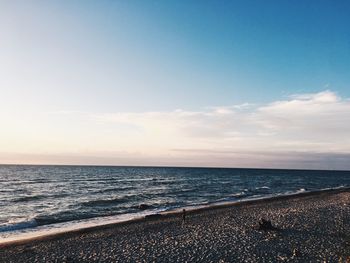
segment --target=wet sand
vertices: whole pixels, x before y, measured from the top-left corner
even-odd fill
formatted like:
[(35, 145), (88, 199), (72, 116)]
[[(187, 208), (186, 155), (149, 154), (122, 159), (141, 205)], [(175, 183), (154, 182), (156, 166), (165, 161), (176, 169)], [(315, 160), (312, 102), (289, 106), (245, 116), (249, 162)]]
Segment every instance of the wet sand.
[[(350, 189), (342, 189), (266, 200), (254, 201), (232, 205), (227, 205), (187, 212), (185, 224), (182, 224), (182, 214), (174, 214), (164, 215), (158, 218), (151, 218), (69, 233), (28, 241), (24, 243), (0, 245), (0, 262), (152, 262), (325, 262), (350, 262)], [(257, 226), (260, 218), (269, 219), (278, 230), (259, 230)]]

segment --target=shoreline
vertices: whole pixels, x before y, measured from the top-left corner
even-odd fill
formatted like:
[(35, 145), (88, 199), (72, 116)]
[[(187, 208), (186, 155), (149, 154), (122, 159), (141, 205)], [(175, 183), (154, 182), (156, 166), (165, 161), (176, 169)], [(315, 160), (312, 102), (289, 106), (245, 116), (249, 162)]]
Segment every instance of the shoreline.
[[(0, 263), (19, 263), (24, 262), (39, 263), (64, 262), (68, 263), (109, 262), (214, 262), (344, 262), (350, 259), (350, 188), (339, 189), (314, 192), (306, 192), (299, 194), (230, 204), (226, 204), (187, 211), (185, 222), (182, 221), (181, 211), (176, 211), (157, 217), (143, 218), (127, 222), (102, 226), (34, 239), (25, 242), (8, 244), (0, 248)], [(261, 218), (269, 220), (272, 225), (272, 229), (260, 229), (258, 223)]]
[[(9, 248), (21, 245), (26, 245), (37, 242), (48, 241), (72, 236), (79, 235), (121, 226), (143, 223), (148, 221), (161, 220), (174, 217), (179, 217), (182, 213), (182, 209), (185, 208), (188, 215), (204, 212), (234, 207), (241, 207), (262, 204), (272, 202), (312, 196), (320, 196), (330, 194), (335, 194), (345, 192), (350, 192), (350, 187), (337, 187), (328, 189), (300, 192), (296, 192), (289, 194), (283, 194), (279, 195), (232, 201), (215, 202), (215, 203), (192, 206), (186, 206), (177, 208), (167, 211), (139, 216), (121, 221), (117, 221), (110, 223), (102, 223), (97, 225), (89, 226), (66, 230), (60, 232), (56, 232), (36, 235), (33, 231), (34, 236), (10, 240), (9, 241), (3, 240), (5, 241), (0, 240), (0, 249)], [(103, 219), (103, 217), (93, 219)]]

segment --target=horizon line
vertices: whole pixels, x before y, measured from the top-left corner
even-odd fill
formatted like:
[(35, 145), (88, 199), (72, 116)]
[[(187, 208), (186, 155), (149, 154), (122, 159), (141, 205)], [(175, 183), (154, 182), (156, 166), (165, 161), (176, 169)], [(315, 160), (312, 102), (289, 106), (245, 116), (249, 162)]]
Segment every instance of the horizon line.
[(0, 166), (66, 166), (77, 167), (81, 166), (88, 167), (120, 167), (143, 168), (177, 168), (200, 169), (236, 169), (259, 170), (286, 170), (291, 171), (289, 170), (302, 171), (323, 171), (346, 172), (350, 172), (350, 169), (319, 169), (297, 168), (281, 168), (267, 167), (263, 168), (263, 167), (259, 168), (255, 167), (231, 167), (209, 166), (184, 166), (178, 165), (180, 166), (173, 165), (175, 166), (161, 165), (118, 165), (104, 164), (106, 165), (98, 164), (43, 164), (31, 164), (23, 163), (19, 164), (11, 163), (0, 163)]

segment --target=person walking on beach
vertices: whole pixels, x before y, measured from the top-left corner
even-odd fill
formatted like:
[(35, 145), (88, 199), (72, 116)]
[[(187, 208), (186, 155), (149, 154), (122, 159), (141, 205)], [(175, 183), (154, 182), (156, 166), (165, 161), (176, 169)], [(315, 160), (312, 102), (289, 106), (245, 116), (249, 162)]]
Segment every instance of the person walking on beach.
[(186, 219), (186, 211), (187, 210), (183, 209), (182, 214), (182, 223), (184, 226)]

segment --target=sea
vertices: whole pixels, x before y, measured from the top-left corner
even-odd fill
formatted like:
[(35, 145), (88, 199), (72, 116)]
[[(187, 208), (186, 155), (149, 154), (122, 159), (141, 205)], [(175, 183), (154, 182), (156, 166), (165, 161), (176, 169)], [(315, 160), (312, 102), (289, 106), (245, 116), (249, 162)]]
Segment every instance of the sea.
[(139, 167), (89, 166), (49, 166), (27, 165), (0, 165), (0, 243), (46, 235), (130, 220), (148, 215), (173, 211), (184, 207), (188, 209), (230, 202), (242, 202), (248, 200), (264, 198), (337, 188), (345, 188), (350, 186), (350, 171), (290, 170), (263, 169), (212, 168)]

